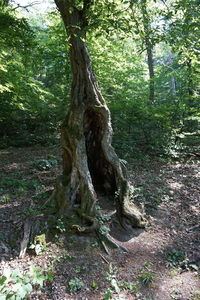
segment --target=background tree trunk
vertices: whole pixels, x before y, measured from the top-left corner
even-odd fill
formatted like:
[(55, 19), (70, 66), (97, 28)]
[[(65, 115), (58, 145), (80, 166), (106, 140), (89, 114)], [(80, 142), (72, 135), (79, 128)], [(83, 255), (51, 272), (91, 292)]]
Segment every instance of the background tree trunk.
[(150, 31), (151, 29), (150, 22), (147, 9), (147, 2), (146, 0), (142, 0), (141, 4), (141, 8), (143, 20), (144, 33), (145, 37), (145, 44), (147, 55), (147, 60), (149, 75), (149, 101), (150, 103), (154, 103), (154, 101), (155, 95), (154, 97), (155, 92), (154, 75), (155, 77), (154, 71), (153, 52), (153, 48), (150, 37)]
[(85, 29), (86, 22), (85, 13), (89, 1), (85, 1), (84, 8), (80, 10), (73, 6), (72, 1), (56, 0), (57, 6), (60, 12), (67, 31), (70, 37), (70, 52), (71, 66), (73, 78), (71, 93), (71, 107), (62, 127), (63, 167), (63, 175), (58, 178), (54, 195), (58, 211), (62, 215), (69, 215), (72, 211), (76, 211), (88, 227), (93, 226), (96, 214), (96, 205), (100, 198), (99, 195), (103, 195), (109, 197), (116, 201), (117, 214), (120, 221), (123, 226), (129, 221), (133, 226), (143, 226), (142, 215), (136, 207), (130, 206), (129, 201), (129, 186), (122, 168), (120, 161), (111, 145), (112, 133), (110, 114), (109, 110), (99, 90), (95, 76), (92, 70), (90, 59), (85, 41), (86, 34)]

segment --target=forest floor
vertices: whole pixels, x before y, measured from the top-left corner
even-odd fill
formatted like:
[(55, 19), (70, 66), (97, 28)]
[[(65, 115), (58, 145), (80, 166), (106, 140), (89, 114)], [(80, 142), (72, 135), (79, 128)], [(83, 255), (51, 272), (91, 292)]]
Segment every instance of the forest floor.
[[(0, 299), (5, 299), (2, 294), (16, 293), (21, 295), (33, 287), (28, 299), (51, 299), (55, 300), (74, 299), (121, 299), (160, 300), (177, 299), (181, 300), (200, 299), (200, 191), (200, 162), (194, 159), (169, 162), (152, 159), (129, 163), (130, 180), (134, 187), (132, 191), (134, 200), (142, 205), (148, 218), (148, 226), (144, 229), (135, 229), (131, 234), (127, 234), (117, 225), (110, 228), (110, 234), (123, 246), (129, 251), (125, 252), (117, 249), (108, 249), (108, 254), (95, 236), (79, 236), (64, 227), (62, 220), (52, 221), (53, 235), (50, 239), (44, 235), (39, 237), (32, 245), (32, 250), (28, 249), (24, 258), (19, 259), (20, 243), (23, 237), (24, 220), (31, 217), (33, 222), (37, 223), (38, 219), (43, 217), (51, 207), (47, 200), (53, 189), (56, 177), (61, 171), (61, 164), (60, 151), (55, 148), (31, 147), (29, 148), (11, 148), (0, 150), (0, 276), (6, 275), (0, 278)], [(106, 225), (102, 225), (102, 230), (107, 230)], [(72, 224), (74, 216), (70, 216)], [(42, 288), (38, 287), (43, 284)]]

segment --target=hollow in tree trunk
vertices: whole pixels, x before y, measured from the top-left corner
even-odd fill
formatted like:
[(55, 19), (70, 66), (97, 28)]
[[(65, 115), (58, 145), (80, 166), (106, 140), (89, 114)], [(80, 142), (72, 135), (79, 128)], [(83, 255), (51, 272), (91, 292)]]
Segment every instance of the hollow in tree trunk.
[(113, 199), (113, 205), (116, 205), (117, 216), (121, 224), (125, 227), (127, 223), (131, 224), (135, 227), (143, 227), (143, 221), (142, 215), (135, 205), (130, 205), (129, 200), (129, 186), (124, 169), (119, 159), (111, 145), (112, 133), (110, 114), (109, 110), (100, 92), (92, 69), (87, 47), (85, 41), (85, 34), (84, 26), (86, 22), (84, 15), (85, 6), (81, 11), (73, 6), (73, 1), (59, 0), (55, 0), (70, 38), (70, 50), (71, 68), (73, 77), (71, 93), (71, 104), (69, 112), (62, 126), (63, 168), (63, 175), (58, 178), (53, 196), (56, 202), (58, 213), (63, 216), (67, 216), (76, 211), (80, 217), (84, 222), (86, 230), (93, 227), (96, 217), (96, 205), (99, 200), (99, 195), (102, 194)]

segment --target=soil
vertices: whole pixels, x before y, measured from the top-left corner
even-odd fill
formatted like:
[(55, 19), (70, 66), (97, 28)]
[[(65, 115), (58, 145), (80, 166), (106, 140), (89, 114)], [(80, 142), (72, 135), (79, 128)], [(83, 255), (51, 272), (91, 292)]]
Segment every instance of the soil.
[[(52, 216), (52, 231), (47, 231), (48, 216), (52, 208), (48, 200), (54, 188), (55, 179), (61, 172), (61, 161), (60, 150), (56, 148), (29, 147), (31, 148), (11, 148), (0, 150), (0, 275), (10, 267), (11, 273), (18, 268), (26, 278), (31, 266), (39, 266), (42, 274), (50, 274), (52, 278), (44, 281), (43, 287), (37, 290), (37, 285), (33, 283), (34, 291), (29, 294), (28, 299), (62, 300), (67, 299), (118, 299), (165, 300), (172, 299), (187, 300), (191, 299), (196, 300), (200, 299), (200, 200), (200, 183), (200, 162), (193, 159), (181, 161), (169, 161), (150, 159), (129, 162), (129, 176), (132, 187), (132, 199), (144, 210), (148, 223), (145, 229), (134, 229), (127, 233), (120, 226), (117, 222), (111, 222), (109, 217), (104, 217), (103, 221), (110, 220), (101, 226), (104, 231), (110, 226), (110, 234), (126, 251), (119, 249), (111, 249), (101, 243), (95, 235), (75, 235), (70, 226), (66, 227), (63, 220), (56, 220), (56, 216)], [(44, 228), (38, 234), (45, 233), (47, 245), (41, 245), (41, 253), (37, 254), (28, 247), (25, 258), (19, 259), (20, 243), (23, 239), (24, 223), (28, 218), (34, 224), (44, 222)], [(110, 206), (104, 202), (102, 206), (105, 214), (109, 215)], [(71, 215), (69, 223), (75, 223), (77, 217)], [(10, 290), (14, 283), (10, 283)], [(34, 245), (34, 236), (31, 241)], [(0, 279), (0, 291), (2, 283)]]

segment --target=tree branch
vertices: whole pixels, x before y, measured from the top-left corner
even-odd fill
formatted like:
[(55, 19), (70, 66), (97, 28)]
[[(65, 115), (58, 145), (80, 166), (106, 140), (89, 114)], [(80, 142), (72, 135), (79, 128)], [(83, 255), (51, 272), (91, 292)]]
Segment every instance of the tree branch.
[(20, 8), (25, 9), (27, 11), (29, 11), (28, 8), (38, 4), (40, 4), (40, 2), (38, 1), (34, 1), (36, 2), (33, 2), (27, 5), (23, 6), (18, 3), (16, 3), (14, 4), (18, 5), (11, 10), (13, 11)]

